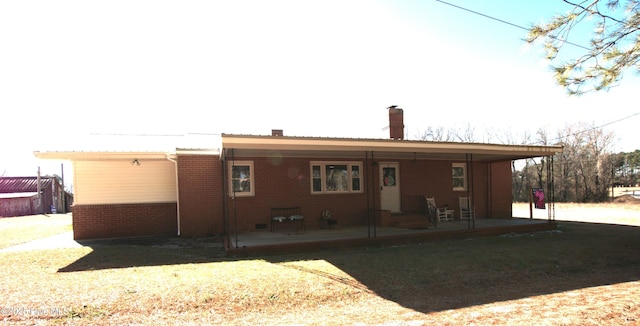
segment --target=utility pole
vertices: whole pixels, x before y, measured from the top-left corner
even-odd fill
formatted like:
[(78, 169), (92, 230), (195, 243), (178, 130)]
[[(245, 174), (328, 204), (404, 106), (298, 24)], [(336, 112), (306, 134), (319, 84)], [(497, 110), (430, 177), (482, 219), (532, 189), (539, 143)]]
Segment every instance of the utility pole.
[(62, 197), (62, 203), (61, 212), (63, 213), (67, 213), (66, 208), (66, 192), (64, 184), (64, 163), (61, 163), (61, 177)]
[(38, 203), (40, 207), (39, 212), (39, 214), (43, 214), (44, 205), (43, 204), (43, 199), (41, 193), (42, 189), (41, 188), (41, 179), (40, 168), (38, 165), (37, 174), (37, 195)]

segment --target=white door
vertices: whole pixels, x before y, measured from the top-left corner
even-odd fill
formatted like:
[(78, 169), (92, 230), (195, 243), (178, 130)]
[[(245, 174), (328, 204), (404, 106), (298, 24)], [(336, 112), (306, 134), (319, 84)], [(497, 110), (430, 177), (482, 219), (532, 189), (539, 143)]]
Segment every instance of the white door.
[(388, 162), (382, 162), (380, 165), (380, 171), (381, 207), (382, 210), (389, 210), (395, 213), (400, 212), (400, 191), (399, 182), (400, 178), (399, 171), (399, 165), (396, 161), (392, 163)]

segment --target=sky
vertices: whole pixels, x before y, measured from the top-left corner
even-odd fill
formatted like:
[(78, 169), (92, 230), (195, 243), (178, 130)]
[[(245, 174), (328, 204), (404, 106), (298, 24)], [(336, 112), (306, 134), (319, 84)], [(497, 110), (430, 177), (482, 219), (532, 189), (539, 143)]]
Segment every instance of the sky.
[[(603, 127), (616, 135), (616, 151), (631, 151), (640, 148), (636, 127), (640, 121), (636, 94), (640, 80), (634, 73), (627, 73), (619, 86), (605, 92), (571, 98), (556, 84), (541, 47), (524, 44), (525, 30), (433, 0), (213, 1), (0, 1), (0, 175), (16, 176), (35, 175), (39, 165), (43, 174), (60, 174), (60, 163), (34, 159), (33, 150), (90, 149), (90, 134), (147, 134), (222, 133), (268, 135), (272, 129), (283, 129), (286, 136), (388, 138), (388, 106), (403, 107), (406, 139), (417, 139), (428, 127), (451, 129), (474, 128), (477, 142), (494, 141), (488, 133), (519, 139), (542, 128), (554, 136), (556, 130), (580, 122)], [(561, 0), (450, 0), (446, 2), (525, 27), (550, 20), (553, 15), (568, 10)]]

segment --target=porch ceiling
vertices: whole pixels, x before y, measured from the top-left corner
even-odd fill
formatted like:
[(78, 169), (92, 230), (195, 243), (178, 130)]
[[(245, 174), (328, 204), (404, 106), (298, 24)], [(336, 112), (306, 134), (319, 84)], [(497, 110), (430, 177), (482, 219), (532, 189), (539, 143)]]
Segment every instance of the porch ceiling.
[(440, 160), (466, 160), (466, 154), (472, 154), (473, 161), (507, 161), (519, 159), (554, 155), (562, 151), (562, 146), (505, 145), (491, 144), (444, 142), (437, 142), (406, 140), (325, 138), (269, 136), (229, 135), (222, 134), (222, 141), (223, 155), (239, 157), (270, 157), (274, 156), (293, 157), (328, 158), (364, 158), (372, 152), (375, 159), (417, 159)]

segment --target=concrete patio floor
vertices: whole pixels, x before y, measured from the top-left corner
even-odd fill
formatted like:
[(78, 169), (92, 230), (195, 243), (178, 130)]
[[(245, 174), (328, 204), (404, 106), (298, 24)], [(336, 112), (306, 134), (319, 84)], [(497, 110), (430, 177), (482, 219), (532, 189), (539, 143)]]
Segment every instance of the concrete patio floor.
[(228, 254), (242, 254), (289, 251), (330, 248), (374, 244), (394, 244), (452, 239), (470, 238), (474, 237), (510, 233), (519, 233), (540, 231), (557, 229), (556, 223), (546, 220), (522, 218), (504, 219), (497, 219), (475, 218), (475, 228), (469, 229), (469, 221), (441, 222), (435, 227), (415, 229), (392, 227), (369, 227), (365, 226), (351, 227), (338, 227), (334, 229), (308, 229), (304, 231), (294, 228), (279, 228), (275, 232), (265, 231), (258, 231), (245, 233), (231, 234), (225, 239), (225, 248)]

